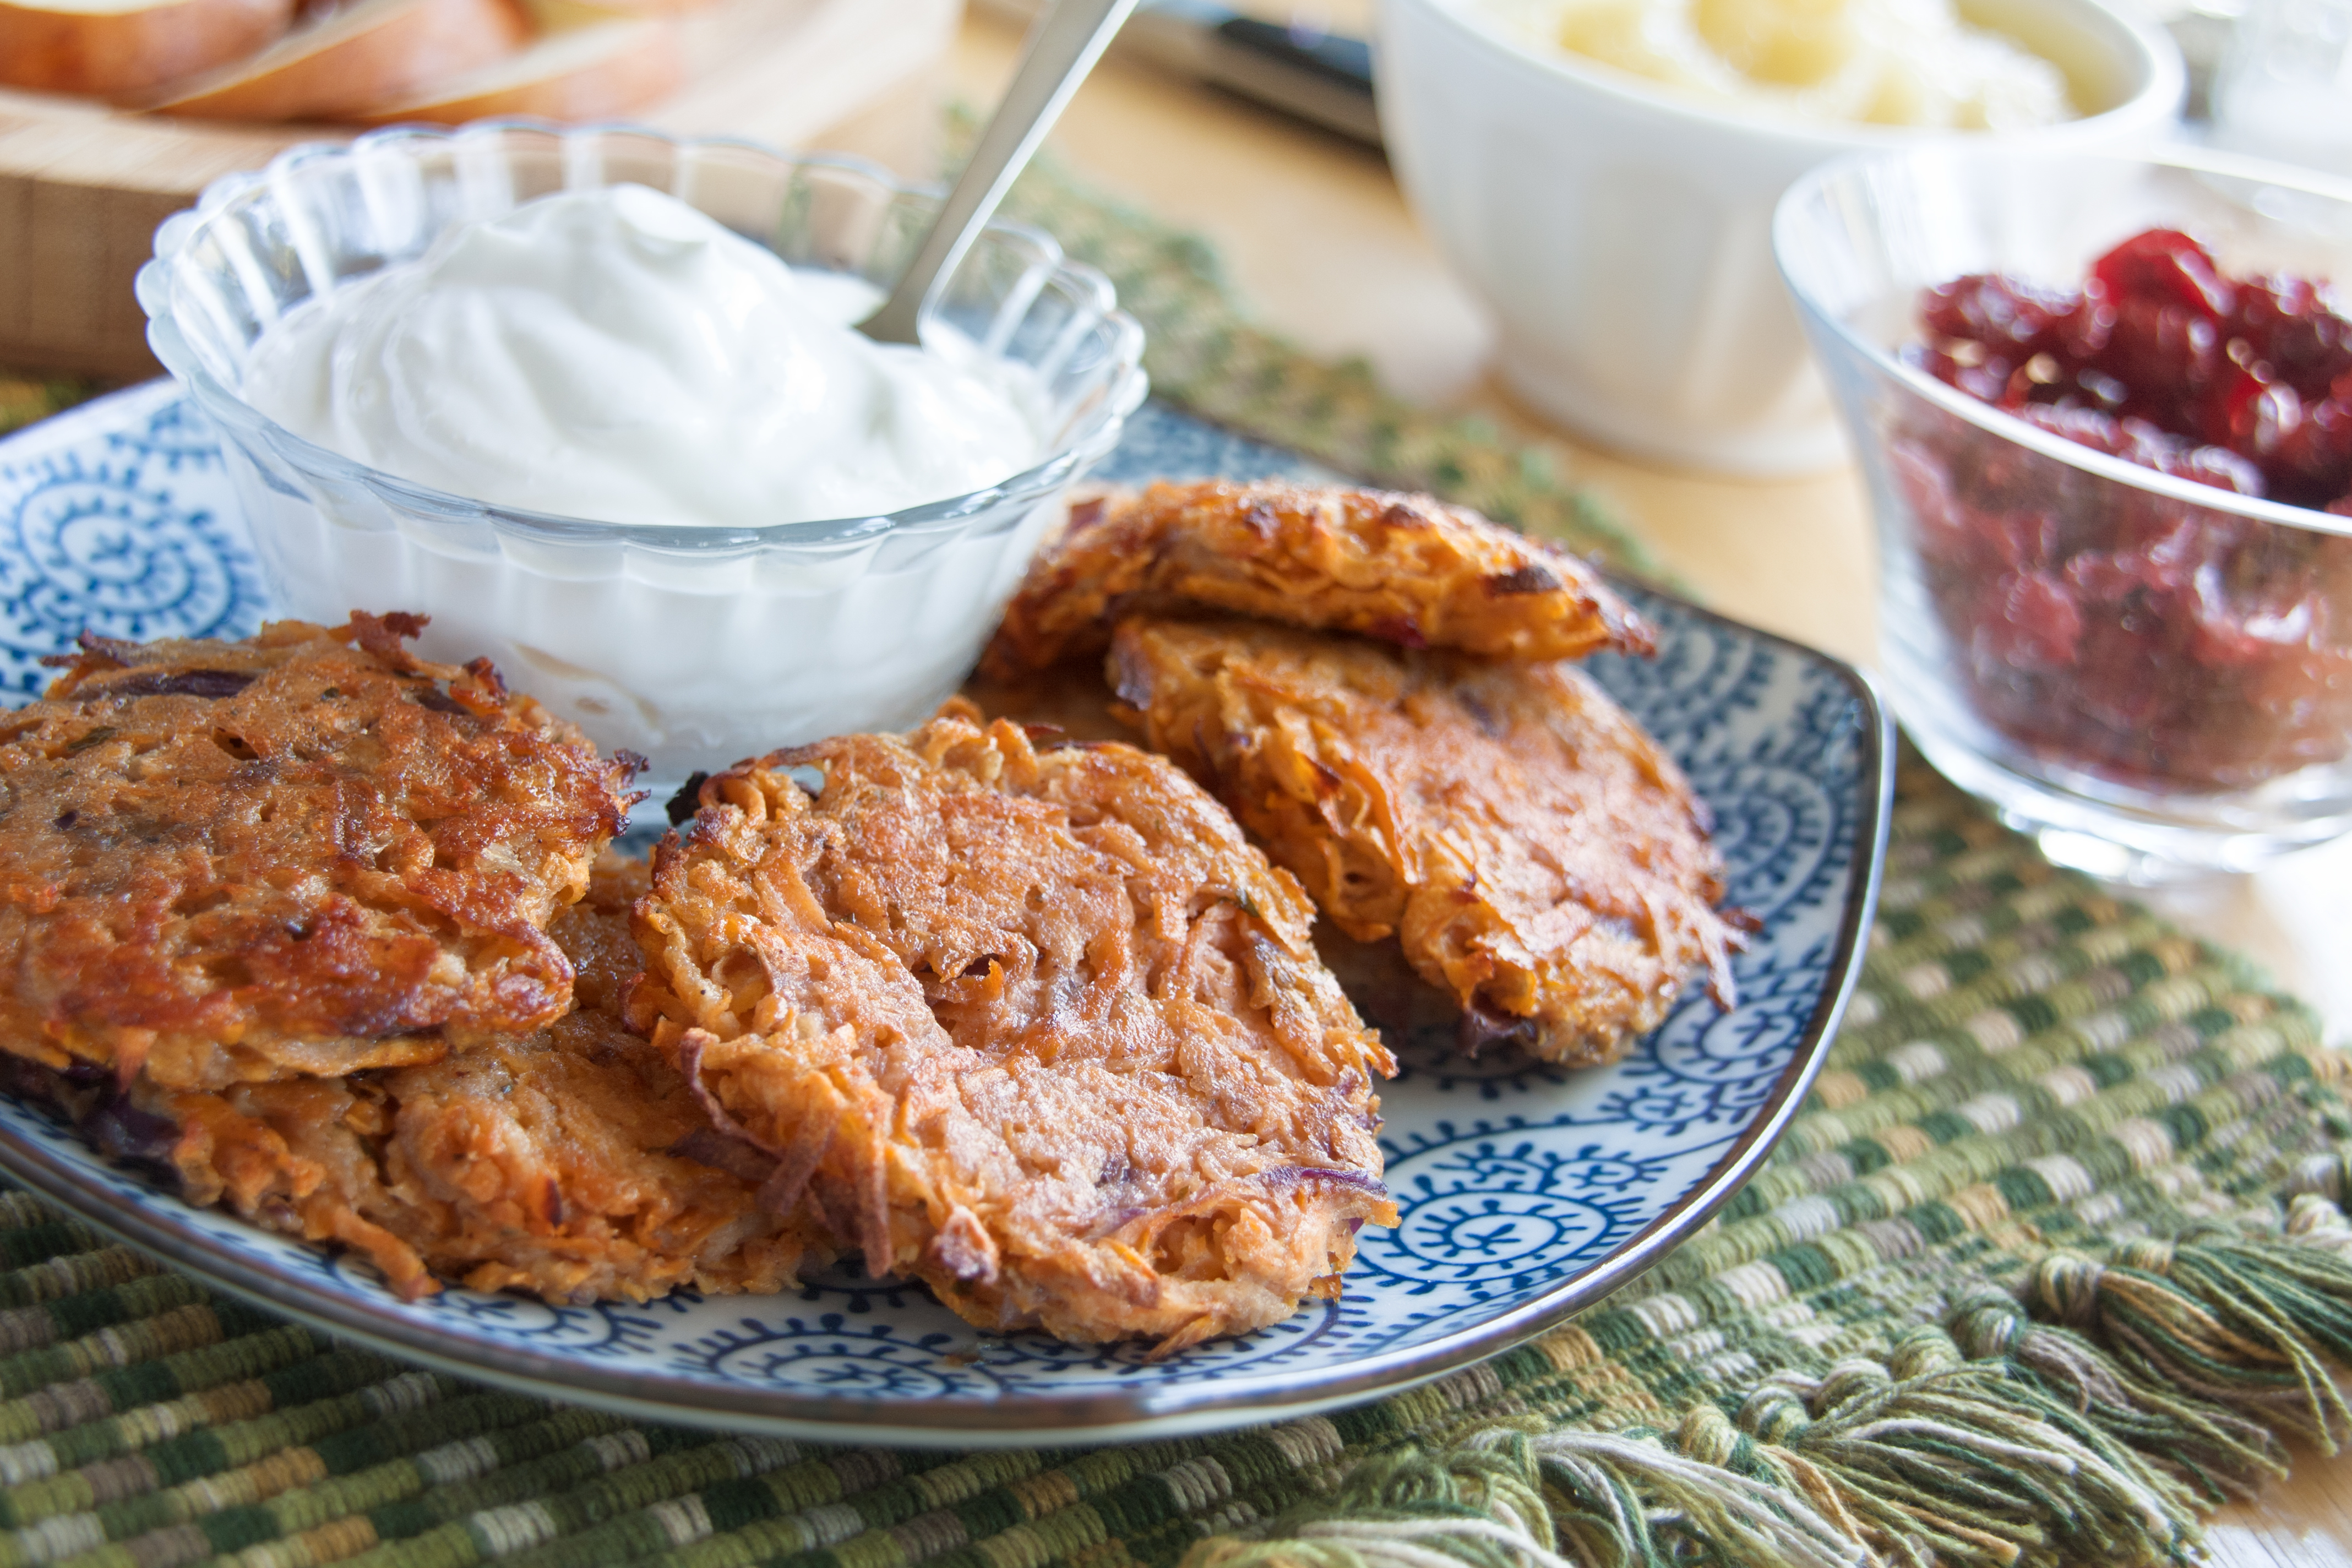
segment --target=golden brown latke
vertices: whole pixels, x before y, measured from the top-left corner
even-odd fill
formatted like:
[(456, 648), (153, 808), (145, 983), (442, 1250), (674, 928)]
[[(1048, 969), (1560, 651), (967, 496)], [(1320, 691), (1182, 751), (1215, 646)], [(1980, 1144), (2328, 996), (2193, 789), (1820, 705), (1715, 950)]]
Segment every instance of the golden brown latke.
[(1040, 553), (1008, 607), (982, 667), (1003, 682), (1066, 659), (1100, 654), (1122, 614), (1202, 606), (1301, 626), (1357, 633), (1402, 646), (1447, 647), (1491, 657), (1547, 660), (1578, 657), (1604, 647), (1648, 653), (1652, 630), (1579, 558), (1427, 496), (1370, 490), (1211, 480), (1154, 484), (1141, 493), (1079, 503), (1063, 537)]
[(1243, 622), (1181, 623), (1135, 616), (1119, 626), (1107, 670), (1119, 698), (1138, 713), (1149, 743), (1198, 776), (1307, 888), (1324, 912), (1359, 942), (1397, 934), (1409, 963), (1464, 1005), (1465, 1044), (1517, 1034), (1535, 1055), (1572, 1066), (1607, 1062), (1663, 1019), (1685, 977), (1703, 966), (1727, 1001), (1736, 928), (1713, 908), (1723, 893), (1721, 868), (1687, 783), (1652, 741), (1587, 679), (1565, 665), (1495, 663)]
[(1306, 1293), (1335, 1294), (1360, 1222), (1394, 1223), (1381, 1177), (1373, 1079), (1394, 1067), (1313, 952), (1306, 898), (1197, 786), (1163, 761), (1118, 743), (1035, 751), (1017, 727), (943, 716), (907, 739), (851, 735), (775, 753), (708, 780), (692, 823), (663, 843), (635, 927), (648, 963), (630, 1017), (676, 1057), (722, 1120), (778, 1162), (766, 1193), (865, 1252), (869, 1271), (915, 1274), (969, 1321), (995, 1331), (1037, 1326), (1069, 1341), (1156, 1338), (1162, 1352), (1287, 1318)]
[(422, 619), (355, 614), (343, 628), (280, 621), (246, 642), (165, 641), (140, 646), (89, 637), (44, 700), (0, 718), (0, 1047), (57, 1069), (79, 1061), (173, 1088), (205, 1088), (434, 1059), (451, 1040), (538, 1027), (561, 1016), (571, 999), (572, 967), (542, 929), (557, 909), (579, 896), (597, 851), (624, 826), (630, 759), (611, 762), (528, 698), (509, 697), (487, 660), (461, 668), (419, 662), (402, 646)]
[(1115, 715), (1115, 699), (1105, 684), (1099, 661), (1093, 665), (1065, 663), (1003, 681), (978, 672), (966, 680), (959, 695), (983, 714), (1008, 718), (1020, 724), (1035, 745), (1043, 746), (1068, 742), (1113, 741), (1130, 743), (1134, 728)]
[(685, 1285), (710, 1292), (767, 1292), (785, 1288), (803, 1261), (828, 1258), (831, 1249), (756, 1202), (761, 1170), (738, 1174), (742, 1152), (712, 1130), (693, 1091), (651, 1044), (629, 1033), (617, 1016), (618, 995), (641, 962), (628, 929), (628, 904), (646, 887), (645, 867), (606, 857), (586, 901), (557, 914), (550, 930), (578, 969), (578, 1008), (541, 1033), (481, 1041), (430, 1065), (318, 1079), (235, 1086), (216, 1093), (133, 1089), (137, 1110), (172, 1131), (165, 1153), (192, 1202), (218, 1203), (284, 1232), (349, 1246), (368, 1255), (404, 1295), (431, 1292), (436, 1274), (479, 1289), (524, 1289), (554, 1301), (651, 1298)]

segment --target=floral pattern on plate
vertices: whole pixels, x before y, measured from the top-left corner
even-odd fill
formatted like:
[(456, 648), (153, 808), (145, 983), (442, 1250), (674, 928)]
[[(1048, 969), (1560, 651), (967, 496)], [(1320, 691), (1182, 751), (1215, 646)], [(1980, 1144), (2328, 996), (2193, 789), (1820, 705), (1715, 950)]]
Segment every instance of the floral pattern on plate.
[[(0, 1165), (53, 1198), (232, 1290), (341, 1333), (514, 1386), (649, 1415), (861, 1441), (1042, 1442), (1160, 1435), (1263, 1421), (1386, 1394), (1504, 1348), (1600, 1298), (1696, 1228), (1760, 1158), (1810, 1079), (1859, 963), (1883, 846), (1891, 762), (1885, 722), (1867, 682), (1838, 662), (1655, 594), (1632, 591), (1662, 632), (1655, 659), (1596, 657), (1587, 667), (1675, 755), (1715, 815), (1735, 902), (1762, 918), (1764, 931), (1737, 962), (1739, 1005), (1725, 1013), (1696, 988), (1664, 1024), (1614, 1066), (1572, 1073), (1502, 1049), (1468, 1060), (1454, 1053), (1451, 1012), (1377, 949), (1332, 953), (1360, 1003), (1395, 1045), (1404, 1069), (1383, 1092), (1383, 1141), (1402, 1224), (1366, 1231), (1344, 1294), (1266, 1330), (1153, 1363), (1141, 1346), (1072, 1347), (1035, 1334), (981, 1335), (917, 1288), (839, 1267), (782, 1296), (568, 1307), (457, 1289), (401, 1303), (367, 1268), (185, 1205), (141, 1173), (111, 1167), (37, 1110), (0, 1100)], [(40, 689), (40, 657), (60, 651), (84, 626), (113, 637), (245, 636), (268, 609), (213, 437), (168, 383), (121, 393), (0, 443), (0, 683), (16, 702)], [(1157, 475), (1331, 479), (1307, 461), (1148, 404), (1098, 478), (1127, 484)]]

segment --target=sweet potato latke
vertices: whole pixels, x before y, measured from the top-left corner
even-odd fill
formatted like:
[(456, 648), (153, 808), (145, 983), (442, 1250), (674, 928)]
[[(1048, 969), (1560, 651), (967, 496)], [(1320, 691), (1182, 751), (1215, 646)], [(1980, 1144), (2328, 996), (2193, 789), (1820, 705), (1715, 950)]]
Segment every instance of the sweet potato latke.
[(1721, 869), (1685, 780), (1652, 741), (1587, 679), (1563, 665), (1495, 663), (1439, 652), (1414, 652), (1248, 622), (1182, 623), (1136, 616), (1119, 626), (1108, 669), (1118, 697), (1138, 713), (1150, 746), (1175, 759), (1224, 801), (1349, 936), (1370, 942), (1394, 932), (1413, 968), (1462, 1002), (1466, 1044), (1509, 1034), (1539, 1057), (1574, 1066), (1607, 1062), (1663, 1018), (1685, 975), (1703, 966), (1727, 1004), (1736, 928), (1713, 907), (1722, 895)]
[(1120, 614), (1189, 606), (1213, 608), (1296, 626), (1356, 633), (1408, 647), (1435, 647), (1515, 659), (1573, 658), (1603, 647), (1647, 652), (1653, 633), (1583, 561), (1427, 496), (1268, 483), (1156, 483), (1140, 493), (1074, 507), (1069, 529), (1034, 563), (983, 661), (983, 670), (998, 680), (1103, 650)]
[(989, 1330), (1039, 1326), (1069, 1341), (1154, 1337), (1163, 1352), (1287, 1318), (1303, 1294), (1334, 1294), (1360, 1222), (1394, 1223), (1380, 1177), (1373, 1079), (1394, 1068), (1313, 952), (1307, 900), (1198, 788), (1166, 763), (1120, 743), (1034, 751), (1020, 729), (949, 716), (907, 739), (852, 735), (770, 755), (708, 780), (690, 824), (663, 843), (635, 928), (648, 965), (629, 1012), (696, 1083), (716, 1121), (772, 1164), (762, 1198), (863, 1250), (868, 1269), (919, 1276), (955, 1310)]
[(528, 699), (509, 697), (487, 660), (459, 668), (419, 662), (402, 644), (424, 624), (415, 616), (356, 615), (341, 628), (278, 622), (246, 642), (167, 641), (138, 646), (89, 637), (45, 699), (0, 719), (0, 1046), (53, 1069), (82, 1064), (183, 1089), (434, 1060), (449, 1042), (549, 1025), (570, 1003), (572, 967), (542, 928), (585, 887), (592, 860), (625, 821), (630, 760), (610, 761)]
[(586, 900), (556, 915), (550, 931), (578, 969), (578, 1006), (545, 1031), (478, 1042), (430, 1065), (318, 1079), (235, 1086), (213, 1094), (134, 1086), (126, 1121), (144, 1127), (149, 1156), (173, 1166), (191, 1202), (220, 1203), (276, 1229), (349, 1246), (369, 1256), (404, 1295), (427, 1292), (436, 1273), (479, 1289), (525, 1289), (553, 1301), (651, 1298), (685, 1285), (709, 1291), (762, 1292), (783, 1289), (802, 1261), (830, 1250), (757, 1204), (758, 1179), (726, 1169), (736, 1152), (712, 1131), (695, 1095), (654, 1047), (626, 1031), (617, 1013), (619, 994), (641, 963), (628, 929), (628, 903), (645, 886), (645, 867), (607, 858)]

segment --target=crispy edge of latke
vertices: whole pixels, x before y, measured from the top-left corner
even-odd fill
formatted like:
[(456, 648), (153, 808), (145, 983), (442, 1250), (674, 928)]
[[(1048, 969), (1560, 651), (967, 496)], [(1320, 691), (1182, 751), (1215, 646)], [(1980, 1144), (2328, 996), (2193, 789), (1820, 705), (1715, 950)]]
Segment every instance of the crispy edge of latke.
[[(1532, 1054), (1564, 1066), (1610, 1062), (1664, 1016), (1691, 972), (1704, 972), (1718, 1006), (1737, 1002), (1729, 960), (1747, 931), (1740, 912), (1720, 910), (1722, 866), (1688, 781), (1645, 731), (1583, 674), (1564, 664), (1511, 664), (1440, 651), (1423, 653), (1254, 622), (1163, 619), (1138, 614), (1122, 619), (1105, 673), (1150, 745), (1178, 760), (1230, 805), (1275, 858), (1299, 876), (1322, 910), (1353, 940), (1396, 936), (1409, 964), (1462, 1006), (1465, 1049), (1509, 1035), (1522, 1038)], [(1644, 939), (1664, 983), (1647, 988), (1621, 974), (1622, 1014), (1605, 1026), (1570, 1015), (1569, 999), (1582, 999), (1565, 953), (1531, 941), (1493, 896), (1480, 864), (1463, 858), (1462, 832), (1417, 827), (1402, 783), (1364, 750), (1361, 722), (1351, 731), (1349, 708), (1358, 703), (1413, 707), (1473, 748), (1501, 742), (1493, 711), (1465, 699), (1464, 687), (1488, 679), (1524, 682), (1523, 707), (1543, 710), (1548, 730), (1571, 712), (1612, 759), (1643, 773), (1657, 789), (1651, 827), (1663, 833), (1681, 874), (1666, 875), (1674, 898), (1640, 897)], [(1259, 647), (1269, 644), (1301, 666), (1320, 658), (1322, 684), (1302, 690), (1265, 667)], [(1362, 666), (1373, 668), (1394, 689), (1361, 689)], [(1172, 646), (1187, 644), (1213, 661), (1208, 668), (1187, 663)], [(1234, 695), (1254, 715), (1237, 723), (1226, 697)], [(1496, 949), (1517, 947), (1526, 961), (1503, 962)], [(1555, 680), (1566, 688), (1552, 698), (1535, 689)], [(1431, 710), (1433, 695), (1461, 711)], [(1181, 670), (1181, 696), (1163, 677)]]
[[(479, 1184), (475, 1158), (443, 1163), (438, 1175), (415, 1168), (414, 1147), (429, 1130), (403, 1123), (426, 1099), (472, 1099), (543, 1146), (550, 1110), (558, 1139), (578, 1142), (577, 1117), (592, 1118), (591, 1133), (628, 1138), (621, 1119), (588, 1102), (579, 1073), (660, 1078), (676, 1072), (651, 1044), (625, 1031), (617, 1005), (638, 952), (626, 926), (631, 905), (647, 886), (647, 865), (605, 850), (593, 868), (587, 894), (551, 922), (581, 975), (581, 1005), (548, 1030), (492, 1039), (425, 1066), (210, 1091), (165, 1092), (143, 1085), (102, 1125), (119, 1143), (144, 1135), (137, 1157), (176, 1176), (190, 1202), (220, 1205), (268, 1228), (366, 1255), (397, 1293), (414, 1300), (451, 1280), (478, 1290), (523, 1289), (554, 1301), (649, 1299), (686, 1285), (711, 1293), (770, 1293), (833, 1254), (824, 1238), (758, 1208), (761, 1172), (747, 1173), (707, 1120), (657, 1150), (639, 1140), (638, 1158), (657, 1154), (680, 1164), (667, 1173), (646, 1161), (672, 1199), (679, 1174), (701, 1191), (660, 1224), (670, 1228), (716, 1207), (701, 1232), (740, 1231), (726, 1242), (681, 1248), (660, 1236), (644, 1237), (645, 1211), (583, 1208), (578, 1188), (548, 1182)], [(504, 1092), (486, 1099), (446, 1083), (471, 1069), (510, 1075)], [(538, 1131), (511, 1110), (518, 1089), (527, 1102)], [(507, 1139), (494, 1125), (488, 1152), (493, 1166)], [(722, 1188), (735, 1186), (739, 1211), (728, 1221)]]
[(1655, 634), (1588, 563), (1552, 544), (1501, 527), (1475, 512), (1427, 495), (1275, 480), (1247, 481), (1155, 482), (1141, 492), (1107, 495), (1073, 507), (1068, 526), (1038, 552), (981, 661), (984, 676), (1003, 682), (1107, 648), (1113, 622), (1126, 612), (1193, 609), (1244, 615), (1310, 629), (1344, 631), (1410, 647), (1447, 647), (1492, 658), (1546, 659), (1578, 657), (1605, 647), (1635, 653), (1653, 652)]
[[(214, 705), (238, 700), (255, 681), (310, 660), (352, 660), (359, 679), (392, 678), (420, 711), (416, 723), (449, 725), (435, 709), (493, 726), (488, 734), (527, 736), (564, 776), (592, 781), (595, 818), (570, 851), (541, 843), (540, 864), (520, 870), (533, 900), (496, 920), (470, 880), (434, 893), (409, 876), (376, 871), (403, 890), (391, 907), (426, 910), (449, 928), (428, 938), (465, 965), (465, 984), (440, 983), (457, 997), (471, 990), (496, 1008), (530, 1000), (530, 1015), (498, 1019), (515, 1027), (552, 1020), (568, 1004), (570, 965), (542, 931), (545, 920), (586, 887), (591, 860), (626, 820), (628, 779), (643, 762), (629, 752), (604, 759), (577, 730), (527, 697), (511, 694), (487, 658), (458, 667), (420, 660), (404, 644), (425, 626), (425, 617), (396, 612), (379, 616), (355, 611), (341, 627), (278, 620), (244, 640), (165, 639), (142, 644), (83, 634), (77, 652), (44, 660), (64, 668), (43, 699), (0, 720), (0, 749), (20, 748), (45, 729), (158, 699), (194, 698)], [(416, 1034), (403, 1016), (378, 1031), (352, 1031), (327, 1022), (255, 1032), (240, 1009), (233, 1037), (202, 1020), (198, 997), (184, 998), (183, 1030), (153, 1026), (149, 1019), (102, 1025), (57, 1015), (57, 998), (38, 1025), (10, 1028), (5, 1048), (61, 1070), (76, 1058), (110, 1060), (126, 1083), (163, 1042), (173, 1060), (192, 1051), (219, 1059), (201, 1076), (226, 1080), (422, 1062), (439, 1053), (440, 1037)], [(69, 893), (59, 884), (8, 888), (8, 904), (28, 920), (42, 921)], [(499, 978), (506, 963), (518, 955), (562, 980), (518, 989)], [(442, 822), (419, 820), (372, 783), (389, 810), (429, 843)], [(393, 918), (381, 900), (341, 888), (333, 894), (376, 921)], [(193, 719), (178, 715), (158, 721), (174, 745), (190, 742)], [(56, 755), (58, 781), (69, 795), (75, 788), (67, 758), (85, 747), (79, 740)], [(267, 865), (247, 868), (220, 885), (267, 886)], [(157, 994), (152, 1006), (170, 1011), (170, 995)], [(101, 723), (91, 734), (111, 736), (116, 728)], [(70, 809), (57, 818), (60, 829), (76, 816)], [(208, 879), (223, 862), (208, 857)]]
[[(800, 819), (813, 814), (803, 785), (791, 779), (793, 770), (835, 762), (820, 744), (777, 752), (706, 781), (698, 793), (700, 810), (682, 833), (674, 833), (656, 852), (656, 897), (639, 904), (636, 929), (648, 958), (647, 977), (632, 1001), (632, 1017), (658, 1039), (674, 1042), (688, 1078), (702, 1083), (715, 1066), (723, 1080), (736, 1058), (768, 1049), (766, 1040), (787, 1037), (814, 1051), (812, 1071), (787, 1062), (772, 1064), (805, 1081), (793, 1099), (806, 1107), (821, 1100), (839, 1112), (829, 1124), (804, 1115), (800, 1126), (744, 1124), (733, 1111), (758, 1116), (759, 1109), (736, 1098), (730, 1108), (723, 1081), (708, 1089), (713, 1120), (772, 1152), (779, 1159), (779, 1181), (828, 1206), (819, 1194), (830, 1185), (837, 1210), (844, 1199), (862, 1211), (852, 1227), (861, 1233), (870, 1268), (908, 1268), (932, 1284), (948, 1305), (984, 1328), (1014, 1329), (1033, 1323), (1062, 1337), (1084, 1342), (1143, 1336), (1160, 1341), (1156, 1354), (1171, 1353), (1191, 1342), (1288, 1317), (1303, 1296), (1333, 1293), (1353, 1249), (1354, 1226), (1365, 1219), (1392, 1225), (1395, 1212), (1374, 1173), (1293, 1164), (1269, 1170), (1259, 1179), (1202, 1188), (1164, 1210), (1137, 1216), (1107, 1237), (1066, 1237), (1066, 1249), (1103, 1243), (1151, 1239), (1186, 1217), (1175, 1210), (1227, 1205), (1242, 1211), (1270, 1204), (1305, 1208), (1309, 1189), (1325, 1188), (1321, 1229), (1305, 1218), (1286, 1229), (1293, 1248), (1320, 1254), (1295, 1292), (1235, 1276), (1211, 1304), (1179, 1305), (1180, 1321), (1121, 1319), (1110, 1325), (1072, 1314), (1064, 1297), (1083, 1284), (1098, 1298), (1104, 1288), (1103, 1260), (1082, 1266), (1055, 1257), (1023, 1255), (1017, 1267), (987, 1273), (979, 1289), (971, 1288), (982, 1271), (959, 1268), (950, 1257), (935, 1256), (964, 1228), (979, 1232), (965, 1250), (997, 1262), (996, 1241), (981, 1221), (939, 1191), (936, 1175), (916, 1184), (913, 1205), (901, 1205), (895, 1183), (877, 1184), (887, 1164), (894, 1174), (914, 1174), (877, 1156), (863, 1162), (869, 1169), (825, 1173), (849, 1151), (875, 1142), (877, 1125), (896, 1123), (897, 1100), (863, 1072), (839, 1081), (855, 1020), (836, 1025), (831, 1017), (743, 1016), (734, 992), (709, 980), (699, 960), (676, 948), (691, 938), (688, 911), (661, 907), (665, 887), (673, 880), (714, 894), (712, 879), (693, 870), (695, 852), (751, 859), (747, 832), (777, 818)], [(1040, 762), (1026, 735), (1010, 723), (978, 728), (958, 703), (898, 750), (932, 768), (958, 768), (971, 784), (990, 787), (1005, 769)], [(1264, 861), (1221, 810), (1168, 763), (1123, 742), (1056, 748), (1063, 765), (1100, 761), (1103, 752), (1130, 755), (1221, 818), (1236, 849), (1274, 879), (1260, 901), (1284, 905), (1298, 930), (1277, 931), (1292, 958), (1323, 971), (1305, 936), (1311, 910), (1294, 879)], [(751, 887), (768, 859), (762, 855), (729, 899), (744, 890), (772, 913), (794, 910), (809, 927), (837, 931), (849, 922), (833, 921), (805, 884)], [(1369, 1053), (1358, 1081), (1372, 1115), (1372, 1077), (1393, 1071), (1393, 1063), (1327, 973), (1328, 997), (1344, 1014), (1352, 1036)], [(905, 977), (910, 1005), (929, 1011), (921, 988), (888, 947), (868, 932), (843, 931), (864, 937), (845, 957), (853, 967), (871, 964)], [(1228, 1299), (1252, 1289), (1283, 1305), (1276, 1314), (1260, 1304), (1236, 1317), (1237, 1304)], [(914, 1222), (917, 1233), (901, 1241), (889, 1222), (895, 1211)], [(1277, 1230), (1260, 1215), (1248, 1223), (1270, 1237)], [(948, 1049), (970, 1052), (940, 1031)], [(850, 984), (843, 971), (835, 970), (836, 983)], [(669, 984), (656, 977), (675, 968)], [(787, 962), (780, 952), (762, 963)], [(723, 1040), (709, 1025), (731, 1032)]]

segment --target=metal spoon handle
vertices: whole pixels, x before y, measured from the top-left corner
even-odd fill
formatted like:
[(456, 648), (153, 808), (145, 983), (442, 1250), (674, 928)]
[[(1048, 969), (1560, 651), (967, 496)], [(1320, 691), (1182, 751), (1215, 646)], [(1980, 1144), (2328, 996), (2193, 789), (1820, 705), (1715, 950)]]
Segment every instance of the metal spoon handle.
[(999, 106), (912, 261), (883, 304), (857, 328), (876, 342), (919, 344), (919, 319), (931, 296), (960, 260), (1138, 0), (1057, 0), (1033, 28), (1020, 65)]

